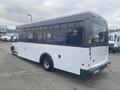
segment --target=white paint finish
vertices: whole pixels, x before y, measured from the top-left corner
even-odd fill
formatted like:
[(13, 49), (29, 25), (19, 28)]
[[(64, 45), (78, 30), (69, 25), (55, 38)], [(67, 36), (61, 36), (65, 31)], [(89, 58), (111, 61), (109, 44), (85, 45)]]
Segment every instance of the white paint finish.
[[(101, 56), (103, 56), (103, 54), (106, 54), (107, 55), (105, 50), (107, 49), (104, 46), (101, 50), (101, 48), (93, 48), (92, 51), (93, 57), (91, 58), (95, 58), (97, 62), (95, 64), (91, 63), (90, 57), (90, 53), (89, 48), (76, 47), (64, 46), (54, 45), (40, 44), (28, 43), (20, 42), (16, 42), (18, 43), (13, 43), (13, 45), (14, 45), (17, 52), (18, 52), (18, 56), (23, 57), (30, 60), (37, 62), (39, 62), (40, 56), (44, 53), (48, 53), (52, 58), (54, 63), (54, 67), (58, 69), (59, 69), (69, 72), (80, 75), (80, 69), (84, 69), (86, 70), (91, 69), (91, 67), (87, 65), (89, 64), (93, 65), (97, 65), (99, 62), (104, 61), (108, 58), (104, 56), (102, 59)], [(58, 55), (61, 55), (61, 58), (58, 58)], [(84, 64), (84, 66), (81, 65)], [(102, 52), (102, 55), (101, 54)]]
[(102, 65), (108, 61), (108, 46), (100, 46), (98, 47), (93, 47), (92, 46), (91, 51), (92, 56), (91, 54), (92, 57), (91, 64), (91, 68), (96, 68), (97, 66), (101, 66)]

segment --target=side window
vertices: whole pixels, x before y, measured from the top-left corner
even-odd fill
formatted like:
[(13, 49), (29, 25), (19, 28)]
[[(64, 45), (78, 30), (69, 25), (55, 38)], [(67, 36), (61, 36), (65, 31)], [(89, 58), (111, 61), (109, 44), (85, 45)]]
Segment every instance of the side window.
[(58, 44), (63, 45), (65, 42), (66, 37), (65, 30), (63, 31), (59, 29), (57, 30), (53, 30), (53, 42), (54, 44)]
[(73, 30), (67, 34), (66, 43), (68, 45), (74, 45), (72, 46), (77, 45), (81, 45), (82, 43), (82, 34), (83, 28), (78, 28)]
[(43, 34), (43, 42), (47, 43), (51, 43), (52, 37), (52, 33), (50, 32), (44, 31)]
[(27, 35), (28, 33), (27, 38), (28, 40), (26, 41), (31, 42), (33, 42), (33, 30), (35, 29), (31, 28), (30, 29), (29, 31), (28, 29)]
[(22, 41), (22, 30), (21, 28), (18, 35), (19, 37), (19, 41)]
[(114, 41), (116, 41), (117, 37), (117, 35), (114, 36)]
[(50, 39), (52, 38), (52, 33), (47, 32), (49, 33), (47, 33), (47, 38)]
[(33, 33), (29, 33), (28, 35), (28, 39), (33, 39)]
[(52, 33), (47, 31), (44, 31), (43, 34), (43, 39), (46, 40), (53, 38), (52, 37)]
[(43, 36), (43, 26), (41, 26), (38, 28), (37, 35), (37, 41), (38, 43), (42, 42)]
[(48, 30), (46, 29), (49, 27), (45, 26), (43, 28), (44, 30)]
[(37, 33), (37, 41), (39, 44), (42, 40), (42, 30), (38, 30)]
[(66, 24), (65, 23), (61, 23), (60, 26), (61, 29), (65, 29), (66, 28)]
[(60, 28), (60, 24), (55, 24), (53, 27), (53, 29), (59, 29)]
[(120, 42), (120, 36), (118, 36), (117, 41), (118, 42)]
[(67, 28), (75, 28), (75, 22), (70, 22), (72, 23), (68, 23)]
[(50, 25), (46, 27), (47, 28), (43, 30), (43, 42), (47, 43), (51, 43), (52, 41), (52, 25)]
[(82, 27), (83, 25), (83, 21), (79, 22), (81, 21), (77, 22), (76, 23), (76, 27)]
[(43, 42), (46, 42), (47, 38), (47, 31), (45, 30), (43, 30)]
[(21, 29), (21, 31), (19, 33), (19, 40), (24, 42), (27, 41), (27, 29)]
[(39, 32), (39, 30), (40, 32), (39, 27), (35, 27), (33, 31), (32, 30), (33, 38), (32, 42), (33, 42), (37, 43), (38, 41), (38, 36), (40, 35)]

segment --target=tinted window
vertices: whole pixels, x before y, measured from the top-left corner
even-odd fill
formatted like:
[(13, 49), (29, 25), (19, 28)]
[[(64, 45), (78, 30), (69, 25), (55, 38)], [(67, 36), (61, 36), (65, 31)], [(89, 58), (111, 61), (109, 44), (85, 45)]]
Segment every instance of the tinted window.
[(40, 27), (35, 27), (35, 30), (38, 30), (39, 28)]
[(64, 23), (62, 24), (60, 24), (60, 28), (62, 29), (66, 28), (66, 24)]
[(53, 26), (55, 30), (56, 29), (59, 29), (60, 28), (60, 24), (57, 24)]
[(61, 45), (70, 45), (72, 46), (81, 45), (82, 41), (82, 29), (84, 29), (80, 27), (81, 23), (82, 22), (72, 22), (70, 23), (66, 23), (56, 24), (52, 26), (53, 25), (47, 25), (43, 26), (35, 27), (24, 29), (20, 32), (20, 35), (21, 41), (29, 42), (38, 43), (49, 43)]
[(83, 22), (76, 22), (76, 27), (83, 27)]
[(43, 42), (47, 42), (51, 43), (52, 38), (52, 34), (51, 30), (44, 30), (43, 35)]
[(72, 23), (68, 23), (67, 27), (70, 28), (75, 28), (75, 22), (70, 22)]
[(47, 30), (48, 26), (44, 26), (44, 30)]
[(19, 40), (22, 41), (27, 41), (27, 29), (21, 29), (21, 31), (19, 33)]
[(93, 22), (93, 26), (92, 33), (93, 33), (92, 40), (92, 44), (98, 44), (103, 43), (101, 44), (106, 43), (107, 43), (107, 28), (104, 26), (94, 23)]
[(44, 28), (41, 26), (40, 25), (39, 30), (42, 30)]
[(83, 28), (76, 28), (78, 29), (73, 29), (72, 31), (67, 34), (66, 43), (68, 45), (76, 45), (74, 46), (78, 45), (81, 45), (82, 43), (82, 34)]
[(27, 34), (27, 41), (32, 42), (33, 40), (33, 28), (30, 28), (32, 29), (28, 31)]
[(37, 33), (37, 42), (41, 42), (42, 40), (42, 30), (39, 30)]
[(57, 30), (53, 30), (53, 43), (58, 44), (64, 44), (65, 42), (66, 36), (65, 32), (59, 29)]
[(118, 40), (117, 39), (117, 35), (114, 36), (114, 41)]
[(48, 30), (52, 30), (52, 25), (49, 25), (48, 28)]
[(118, 36), (117, 42), (120, 42), (120, 36)]
[(109, 37), (109, 41), (114, 41), (113, 36), (111, 34)]

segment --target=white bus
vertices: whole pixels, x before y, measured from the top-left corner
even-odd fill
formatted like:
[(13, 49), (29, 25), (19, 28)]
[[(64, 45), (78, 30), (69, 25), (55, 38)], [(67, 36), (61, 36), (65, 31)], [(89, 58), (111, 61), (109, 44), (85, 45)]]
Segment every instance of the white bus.
[(120, 31), (115, 31), (110, 33), (109, 34), (109, 52), (114, 52), (112, 53), (120, 52)]
[(54, 69), (54, 68), (58, 69), (72, 73), (83, 76), (86, 76), (98, 73), (112, 63), (108, 60), (108, 29), (106, 21), (100, 16), (92, 12), (87, 12), (81, 14), (73, 15), (56, 19), (29, 24), (25, 25), (17, 26), (17, 30), (19, 33), (19, 40), (16, 42), (12, 44), (11, 49), (12, 53), (18, 55), (16, 56), (22, 57), (35, 62), (39, 63), (43, 66), (45, 70), (49, 71)]

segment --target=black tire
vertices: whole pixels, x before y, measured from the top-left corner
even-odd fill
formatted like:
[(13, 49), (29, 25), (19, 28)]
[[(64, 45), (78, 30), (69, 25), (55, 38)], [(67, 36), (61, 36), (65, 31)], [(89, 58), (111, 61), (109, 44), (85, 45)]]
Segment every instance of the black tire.
[(119, 47), (118, 52), (120, 52), (120, 48)]
[(109, 53), (113, 53), (113, 51), (109, 46)]
[(53, 63), (52, 59), (48, 56), (46, 57), (44, 57), (43, 60), (42, 64), (44, 69), (47, 71), (52, 71), (53, 69)]
[(11, 48), (11, 52), (14, 56), (15, 54), (15, 49), (13, 45)]
[(114, 53), (118, 52), (116, 50), (112, 50), (113, 54)]
[(109, 53), (112, 53), (112, 51), (113, 50), (109, 49)]

